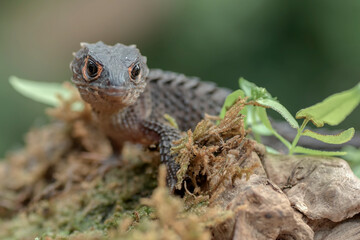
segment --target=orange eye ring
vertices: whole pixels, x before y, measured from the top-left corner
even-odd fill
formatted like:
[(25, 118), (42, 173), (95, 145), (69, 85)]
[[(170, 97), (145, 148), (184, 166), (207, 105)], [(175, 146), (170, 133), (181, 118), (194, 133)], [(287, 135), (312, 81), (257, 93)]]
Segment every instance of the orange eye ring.
[(139, 63), (135, 63), (133, 64), (128, 68), (128, 72), (129, 76), (132, 80), (136, 80), (136, 79), (140, 74), (141, 70), (140, 65)]
[(85, 63), (82, 69), (82, 73), (85, 80), (88, 81), (92, 81), (98, 79), (102, 72), (103, 68), (103, 66), (93, 59), (91, 57), (87, 56), (85, 59)]

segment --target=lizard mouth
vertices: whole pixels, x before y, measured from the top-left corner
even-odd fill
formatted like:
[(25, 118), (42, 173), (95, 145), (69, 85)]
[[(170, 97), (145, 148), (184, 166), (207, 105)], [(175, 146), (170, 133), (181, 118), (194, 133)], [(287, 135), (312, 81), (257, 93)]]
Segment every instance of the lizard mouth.
[(127, 95), (128, 95), (128, 93), (132, 91), (129, 87), (119, 86), (108, 86), (101, 84), (92, 84), (82, 82), (84, 81), (75, 80), (77, 79), (72, 79), (72, 81), (76, 86), (79, 90), (81, 92), (86, 92), (89, 94), (106, 95), (112, 97), (123, 97)]
[(95, 82), (89, 83), (82, 80), (72, 79), (72, 81), (76, 86), (83, 100), (89, 103), (94, 107), (98, 109), (117, 109), (129, 106), (135, 103), (137, 99), (144, 90), (145, 84), (140, 87), (139, 85), (137, 86), (110, 86), (104, 83), (104, 81), (99, 83)]

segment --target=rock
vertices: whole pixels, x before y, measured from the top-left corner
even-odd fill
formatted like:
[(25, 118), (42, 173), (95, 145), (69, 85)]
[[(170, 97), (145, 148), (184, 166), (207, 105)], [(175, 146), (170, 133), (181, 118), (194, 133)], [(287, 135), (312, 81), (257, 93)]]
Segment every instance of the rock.
[[(220, 206), (235, 213), (234, 218), (213, 229), (213, 233), (214, 239), (245, 239), (249, 240), (254, 239), (265, 240), (274, 239), (313, 239), (314, 232), (302, 219), (302, 215), (292, 208), (290, 202), (285, 194), (275, 185), (268, 180), (264, 170), (261, 166), (256, 170), (257, 174), (253, 174), (248, 181), (244, 178), (236, 180), (233, 186), (229, 186), (227, 190), (214, 199), (212, 205)], [(242, 165), (251, 165), (261, 160), (254, 151), (251, 156)]]
[(269, 155), (263, 159), (264, 167), (270, 180), (277, 184), (284, 192), (288, 197), (292, 205), (309, 219), (314, 220), (328, 219), (334, 222), (339, 222), (352, 217), (360, 212), (360, 181), (353, 173), (345, 161), (338, 158), (315, 157), (307, 156), (277, 156)]
[(316, 232), (314, 239), (317, 240), (345, 240), (360, 239), (360, 216), (356, 216), (358, 217), (355, 217), (339, 223), (334, 223), (329, 221), (327, 224), (323, 224), (322, 229), (318, 229)]

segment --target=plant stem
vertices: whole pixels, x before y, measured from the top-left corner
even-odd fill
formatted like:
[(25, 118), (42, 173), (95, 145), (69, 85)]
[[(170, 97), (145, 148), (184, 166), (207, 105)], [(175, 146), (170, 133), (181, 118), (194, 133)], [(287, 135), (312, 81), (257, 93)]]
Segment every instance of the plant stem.
[(308, 119), (304, 119), (304, 120), (301, 126), (297, 131), (297, 134), (293, 141), (290, 149), (289, 150), (289, 155), (292, 155), (295, 149), (296, 145), (297, 144), (302, 133), (309, 120)]
[[(252, 112), (251, 110), (252, 116), (252, 123), (253, 125), (258, 124), (256, 120), (257, 120), (256, 117), (256, 107), (254, 107), (256, 106), (252, 107)], [(254, 137), (257, 142), (260, 143), (261, 143), (261, 138), (260, 134), (253, 132)]]
[(291, 144), (284, 138), (273, 129), (272, 132), (276, 138), (277, 137), (289, 150), (291, 148)]

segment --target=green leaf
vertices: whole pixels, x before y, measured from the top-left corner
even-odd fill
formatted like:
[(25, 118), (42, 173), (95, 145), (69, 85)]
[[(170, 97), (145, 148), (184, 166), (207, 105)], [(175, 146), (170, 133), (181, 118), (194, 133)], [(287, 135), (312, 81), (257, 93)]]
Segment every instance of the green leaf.
[(342, 149), (342, 150), (347, 152), (347, 155), (346, 155), (342, 158), (345, 159), (349, 164), (355, 175), (360, 178), (360, 148), (357, 148), (353, 146), (344, 146)]
[(293, 128), (299, 128), (299, 126), (296, 120), (295, 119), (286, 108), (277, 101), (272, 99), (258, 99), (260, 100), (256, 100), (256, 102), (262, 105), (270, 108), (274, 110), (280, 114)]
[(246, 96), (250, 98), (250, 100), (256, 100), (261, 98), (268, 99), (273, 99), (273, 97), (271, 95), (265, 88), (259, 87), (255, 84), (251, 82), (244, 79), (245, 78), (240, 78), (239, 81), (239, 87), (244, 91), (245, 95)]
[(265, 146), (267, 152), (273, 154), (279, 155), (281, 153), (275, 149), (268, 146)]
[(321, 127), (326, 123), (333, 126), (340, 123), (357, 107), (360, 102), (360, 82), (356, 86), (351, 89), (332, 95), (328, 97), (321, 102), (310, 107), (301, 110), (296, 114), (296, 118), (304, 118), (308, 119), (313, 122), (314, 126)]
[(346, 152), (348, 153), (346, 154), (348, 155), (344, 156), (344, 159), (353, 164), (360, 166), (360, 148), (357, 148), (353, 146), (345, 146), (341, 149)]
[(251, 128), (252, 132), (253, 132), (260, 135), (265, 136), (269, 136), (273, 135), (273, 132), (264, 125), (262, 124), (254, 124), (256, 125), (252, 125)]
[(265, 126), (270, 130), (273, 132), (274, 131), (275, 131), (272, 126), (270, 121), (267, 115), (266, 110), (265, 108), (260, 107), (255, 110), (257, 110), (257, 114), (259, 117), (261, 121), (264, 125)]
[(255, 84), (248, 81), (243, 78), (240, 78), (239, 81), (239, 86), (244, 92), (245, 96), (250, 97), (251, 95), (251, 93), (252, 89), (258, 87)]
[[(60, 103), (59, 96), (66, 100), (71, 98), (71, 92), (67, 89), (63, 87), (61, 83), (52, 83), (32, 81), (23, 79), (13, 76), (8, 79), (10, 83), (14, 89), (24, 96), (38, 102), (52, 106), (58, 106)], [(72, 107), (73, 111), (78, 111), (82, 110), (84, 106), (82, 102), (75, 102)]]
[(296, 146), (294, 151), (295, 153), (299, 153), (311, 155), (329, 156), (342, 156), (347, 154), (346, 152), (338, 151), (324, 151), (312, 149), (302, 147), (298, 146)]
[(352, 169), (355, 175), (359, 178), (360, 178), (360, 166), (358, 165), (354, 166), (353, 165)]
[(336, 135), (325, 135), (318, 133), (312, 131), (307, 129), (302, 133), (302, 135), (310, 137), (326, 143), (333, 144), (341, 144), (350, 141), (354, 135), (355, 131), (355, 129), (354, 128), (350, 128)]
[(14, 87), (14, 89), (23, 95), (35, 101), (36, 101), (53, 106), (59, 106), (59, 100), (57, 96), (58, 94), (65, 99), (69, 99), (72, 94), (58, 83), (49, 83), (32, 81), (18, 78), (12, 75), (9, 79), (10, 84)]
[(238, 89), (227, 96), (220, 113), (219, 117), (222, 119), (225, 117), (225, 114), (227, 110), (228, 109), (237, 101), (239, 97), (244, 98), (244, 91)]

